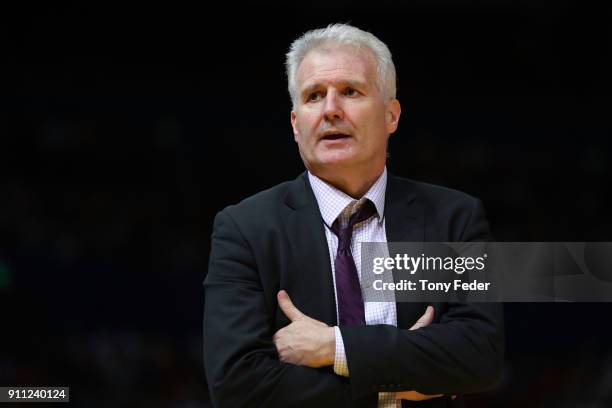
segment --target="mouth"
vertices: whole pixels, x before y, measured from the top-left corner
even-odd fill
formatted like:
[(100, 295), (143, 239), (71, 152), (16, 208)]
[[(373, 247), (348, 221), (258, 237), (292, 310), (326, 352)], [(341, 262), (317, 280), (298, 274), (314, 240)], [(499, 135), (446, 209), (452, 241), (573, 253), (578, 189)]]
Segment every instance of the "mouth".
[(346, 139), (352, 137), (348, 134), (344, 134), (346, 133), (331, 131), (333, 132), (326, 132), (321, 138), (321, 140), (328, 140), (332, 141)]

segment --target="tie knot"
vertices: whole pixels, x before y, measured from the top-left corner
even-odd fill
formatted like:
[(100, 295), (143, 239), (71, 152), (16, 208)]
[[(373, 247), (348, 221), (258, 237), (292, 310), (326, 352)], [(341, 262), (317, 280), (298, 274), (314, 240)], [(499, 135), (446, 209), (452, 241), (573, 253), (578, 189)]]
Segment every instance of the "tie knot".
[(355, 225), (370, 218), (376, 213), (376, 209), (374, 205), (370, 200), (366, 200), (363, 204), (350, 218), (348, 224), (351, 228)]
[(334, 222), (331, 229), (338, 237), (339, 242), (338, 250), (345, 250), (350, 248), (353, 226), (368, 219), (375, 214), (376, 210), (375, 206), (370, 200), (366, 200), (360, 208), (356, 212), (351, 215), (347, 224), (343, 226), (340, 225), (340, 220), (338, 219)]

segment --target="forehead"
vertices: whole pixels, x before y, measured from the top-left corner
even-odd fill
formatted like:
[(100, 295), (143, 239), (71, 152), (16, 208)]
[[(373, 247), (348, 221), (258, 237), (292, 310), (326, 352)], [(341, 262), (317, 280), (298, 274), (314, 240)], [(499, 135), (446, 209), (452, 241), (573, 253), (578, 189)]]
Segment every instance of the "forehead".
[(298, 68), (296, 75), (297, 88), (301, 89), (318, 84), (349, 82), (355, 81), (374, 85), (375, 79), (376, 64), (371, 53), (365, 50), (359, 50), (355, 48), (335, 48), (313, 49), (304, 58)]

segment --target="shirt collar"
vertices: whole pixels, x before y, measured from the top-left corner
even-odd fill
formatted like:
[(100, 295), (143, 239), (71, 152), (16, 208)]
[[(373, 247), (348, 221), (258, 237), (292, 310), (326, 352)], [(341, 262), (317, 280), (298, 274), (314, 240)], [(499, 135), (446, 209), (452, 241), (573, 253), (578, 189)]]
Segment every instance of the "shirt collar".
[(324, 222), (330, 227), (346, 207), (350, 204), (355, 202), (361, 205), (366, 198), (375, 205), (379, 223), (383, 222), (385, 198), (387, 179), (387, 171), (385, 167), (382, 173), (379, 177), (362, 198), (356, 200), (334, 187), (324, 181), (308, 171), (308, 177), (320, 210)]

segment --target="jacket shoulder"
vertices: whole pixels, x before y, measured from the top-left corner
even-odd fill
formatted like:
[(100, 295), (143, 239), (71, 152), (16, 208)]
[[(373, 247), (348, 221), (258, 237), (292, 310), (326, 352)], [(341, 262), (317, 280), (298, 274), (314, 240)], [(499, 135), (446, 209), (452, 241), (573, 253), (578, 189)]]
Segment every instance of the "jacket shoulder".
[(430, 205), (435, 204), (443, 206), (466, 205), (471, 206), (478, 199), (464, 192), (454, 189), (438, 185), (427, 183), (406, 178), (394, 177), (395, 182), (402, 190), (411, 192), (415, 195), (417, 199), (421, 200)]
[(490, 240), (490, 231), (484, 208), (480, 200), (468, 194), (454, 189), (408, 179), (394, 178), (394, 189), (399, 193), (395, 195), (403, 194), (405, 201), (412, 202), (417, 209), (417, 213), (423, 216), (425, 227), (425, 240), (445, 242), (486, 240)]
[(284, 204), (285, 200), (290, 189), (294, 188), (296, 183), (302, 182), (300, 176), (297, 179), (284, 182), (263, 191), (257, 193), (242, 200), (236, 204), (230, 205), (221, 210), (218, 214), (224, 214), (229, 216), (239, 223), (246, 222), (250, 223), (260, 221), (269, 221), (280, 213), (280, 209)]

